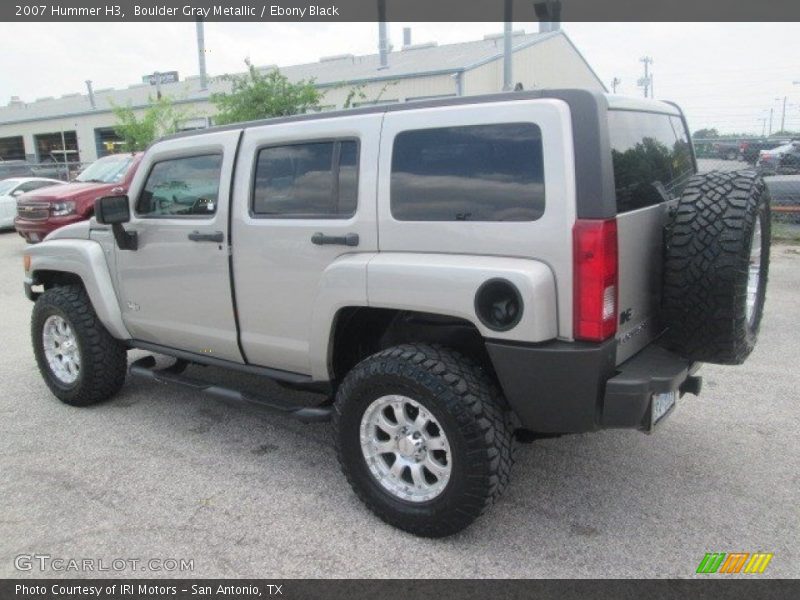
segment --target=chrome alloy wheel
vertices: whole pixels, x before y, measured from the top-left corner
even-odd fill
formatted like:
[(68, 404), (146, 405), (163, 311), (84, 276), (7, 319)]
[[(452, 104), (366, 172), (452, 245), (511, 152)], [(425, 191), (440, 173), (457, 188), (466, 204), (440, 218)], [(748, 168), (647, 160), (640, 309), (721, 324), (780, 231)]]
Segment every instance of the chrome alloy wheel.
[(383, 488), (398, 498), (413, 502), (425, 502), (433, 499), (442, 493), (451, 477), (452, 459), (449, 442), (439, 422), (424, 406), (409, 397), (398, 395), (385, 395), (370, 404), (361, 419), (360, 432), (361, 450), (371, 473)]
[(757, 218), (755, 223), (751, 248), (749, 263), (749, 268), (747, 285), (746, 315), (748, 323), (752, 324), (754, 317), (760, 280), (761, 260), (762, 238), (760, 219)]
[(62, 316), (52, 315), (45, 320), (42, 333), (44, 354), (52, 373), (61, 383), (69, 385), (74, 383), (78, 378), (81, 367), (81, 356), (76, 336), (71, 326)]

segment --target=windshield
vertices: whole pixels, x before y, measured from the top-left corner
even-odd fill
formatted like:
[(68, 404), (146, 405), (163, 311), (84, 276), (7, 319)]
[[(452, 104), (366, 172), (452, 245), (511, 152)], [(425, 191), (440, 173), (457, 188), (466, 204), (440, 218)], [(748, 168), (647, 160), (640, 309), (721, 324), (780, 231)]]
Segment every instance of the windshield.
[(120, 155), (102, 158), (94, 162), (76, 177), (76, 181), (82, 182), (115, 183), (121, 181), (124, 177), (127, 170), (133, 159), (133, 155)]
[(0, 181), (0, 195), (5, 195), (9, 193), (19, 182), (19, 180), (13, 179), (7, 179), (9, 180)]

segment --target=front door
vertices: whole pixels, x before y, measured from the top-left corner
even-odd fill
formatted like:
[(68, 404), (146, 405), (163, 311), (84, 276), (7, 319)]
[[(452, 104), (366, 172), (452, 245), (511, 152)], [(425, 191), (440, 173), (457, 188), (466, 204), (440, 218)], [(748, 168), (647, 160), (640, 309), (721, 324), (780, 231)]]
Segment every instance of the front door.
[(138, 250), (116, 250), (118, 288), (124, 321), (134, 339), (230, 361), (243, 362), (238, 346), (230, 283), (228, 237), (229, 194), (231, 173), (240, 131), (229, 131), (198, 136), (195, 143), (187, 147), (186, 139), (163, 142), (147, 152), (131, 185), (132, 219), (124, 228), (138, 233)]

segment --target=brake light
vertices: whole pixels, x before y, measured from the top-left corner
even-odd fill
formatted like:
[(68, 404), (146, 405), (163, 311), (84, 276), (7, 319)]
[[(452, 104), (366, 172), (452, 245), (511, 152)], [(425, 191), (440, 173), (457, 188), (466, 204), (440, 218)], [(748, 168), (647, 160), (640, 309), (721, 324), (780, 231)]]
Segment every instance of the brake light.
[(602, 341), (614, 335), (617, 329), (618, 277), (617, 219), (599, 220), (584, 220), (580, 219), (575, 222), (573, 230), (573, 245), (574, 301), (573, 306), (575, 339), (590, 341)]

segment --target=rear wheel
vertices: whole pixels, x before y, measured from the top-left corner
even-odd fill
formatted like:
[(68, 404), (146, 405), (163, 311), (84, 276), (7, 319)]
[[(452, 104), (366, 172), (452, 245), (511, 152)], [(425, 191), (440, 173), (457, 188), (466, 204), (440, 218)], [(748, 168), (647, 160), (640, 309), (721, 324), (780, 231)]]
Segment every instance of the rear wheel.
[(440, 537), (456, 533), (469, 525), (491, 505), (507, 485), (512, 463), (512, 428), (509, 414), (497, 389), (480, 368), (458, 353), (436, 346), (421, 344), (407, 344), (385, 350), (364, 360), (348, 374), (337, 394), (334, 416), (335, 441), (342, 470), (356, 493), (368, 507), (387, 523), (420, 536)]
[(33, 310), (31, 327), (33, 348), (40, 372), (52, 393), (65, 403), (76, 406), (85, 406), (105, 400), (116, 394), (124, 383), (127, 365), (125, 346), (109, 334), (98, 318), (84, 289), (77, 285), (50, 288), (38, 298)]
[(664, 315), (668, 328), (665, 341), (671, 348), (694, 360), (722, 364), (741, 364), (753, 350), (763, 313), (769, 264), (770, 234), (770, 216), (768, 192), (762, 178), (754, 171), (746, 170), (731, 172), (714, 172), (695, 176), (687, 183), (668, 233), (664, 279)]

